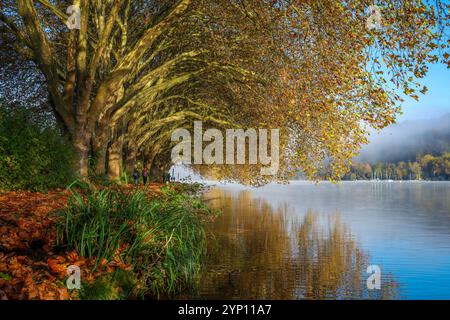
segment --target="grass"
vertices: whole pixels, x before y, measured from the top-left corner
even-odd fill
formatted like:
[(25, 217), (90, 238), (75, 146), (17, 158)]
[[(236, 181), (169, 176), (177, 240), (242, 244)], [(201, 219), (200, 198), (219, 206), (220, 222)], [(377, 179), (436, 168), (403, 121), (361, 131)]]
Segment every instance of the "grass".
[(112, 273), (101, 277), (90, 283), (85, 283), (82, 288), (80, 294), (80, 298), (84, 300), (120, 300), (127, 299), (131, 295), (136, 282), (134, 275), (130, 272), (122, 270), (117, 270)]
[(141, 190), (126, 192), (119, 188), (97, 189), (89, 187), (74, 193), (69, 200), (67, 209), (59, 212), (61, 219), (57, 227), (58, 233), (58, 244), (72, 250), (76, 250), (81, 256), (96, 260), (94, 270), (105, 260), (110, 261), (119, 259), (133, 268), (130, 272), (117, 275), (109, 275), (90, 284), (85, 284), (80, 297), (92, 299), (124, 298), (123, 292), (127, 292), (127, 297), (141, 297), (148, 296), (157, 297), (173, 295), (187, 287), (198, 274), (205, 248), (205, 235), (203, 220), (212, 214), (197, 195), (192, 195), (192, 187), (173, 189), (169, 187), (164, 188), (161, 197), (150, 198)]

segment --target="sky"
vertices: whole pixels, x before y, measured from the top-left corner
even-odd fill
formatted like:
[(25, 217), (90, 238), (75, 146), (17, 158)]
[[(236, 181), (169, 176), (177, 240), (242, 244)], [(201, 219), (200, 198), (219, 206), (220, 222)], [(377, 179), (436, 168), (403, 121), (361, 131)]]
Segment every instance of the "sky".
[(403, 114), (398, 119), (399, 122), (411, 120), (415, 120), (436, 118), (448, 113), (450, 113), (450, 70), (444, 64), (434, 64), (429, 66), (429, 71), (426, 77), (420, 82), (424, 85), (426, 85), (429, 91), (425, 95), (421, 95), (418, 102), (410, 98), (407, 99), (403, 104)]

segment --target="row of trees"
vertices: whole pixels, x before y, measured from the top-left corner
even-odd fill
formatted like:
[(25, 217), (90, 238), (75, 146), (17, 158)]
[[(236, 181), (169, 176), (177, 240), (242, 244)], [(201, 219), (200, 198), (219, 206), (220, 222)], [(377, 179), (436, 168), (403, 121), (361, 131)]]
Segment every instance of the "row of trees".
[(345, 175), (343, 179), (346, 180), (369, 180), (373, 179), (388, 180), (450, 180), (450, 153), (446, 152), (438, 156), (434, 156), (430, 154), (420, 155), (417, 157), (417, 161), (412, 162), (401, 161), (397, 163), (379, 163), (372, 165), (365, 163), (356, 163), (351, 166), (350, 172)]
[[(16, 100), (50, 110), (58, 125), (71, 142), (77, 154), (76, 169), (81, 177), (88, 178), (91, 157), (97, 160), (93, 169), (97, 175), (108, 173), (110, 178), (117, 179), (123, 171), (132, 169), (138, 158), (144, 160), (155, 177), (170, 168), (171, 134), (175, 128), (192, 128), (194, 120), (202, 120), (206, 126), (218, 128), (280, 128), (282, 156), (278, 178), (286, 178), (301, 169), (311, 178), (328, 165), (331, 179), (340, 177), (361, 145), (366, 142), (365, 134), (368, 127), (381, 128), (394, 122), (401, 97), (390, 89), (395, 86), (416, 99), (419, 91), (426, 92), (416, 81), (426, 75), (428, 63), (441, 62), (450, 64), (445, 30), (449, 20), (449, 5), (439, 1), (379, 1), (383, 18), (381, 30), (366, 28), (368, 1), (262, 0), (115, 0), (101, 1), (79, 0), (6, 0), (0, 2), (0, 94), (7, 100)], [(213, 165), (197, 169), (206, 174), (254, 183), (262, 182), (257, 166), (218, 167)], [(80, 8), (80, 29), (68, 30), (66, 9), (73, 4)]]

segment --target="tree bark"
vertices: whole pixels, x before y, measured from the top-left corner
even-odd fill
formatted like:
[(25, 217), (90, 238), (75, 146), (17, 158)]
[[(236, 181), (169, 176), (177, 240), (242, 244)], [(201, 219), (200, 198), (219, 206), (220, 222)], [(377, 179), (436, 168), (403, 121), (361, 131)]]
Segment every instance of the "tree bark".
[(92, 139), (93, 152), (96, 158), (95, 174), (98, 176), (102, 176), (107, 174), (107, 164), (108, 144), (111, 137), (110, 132), (108, 125), (104, 124), (105, 123), (100, 123), (95, 129), (95, 134)]
[(136, 163), (136, 158), (137, 154), (135, 148), (129, 143), (127, 148), (126, 163), (126, 169), (128, 173), (132, 173), (135, 167)]
[(119, 139), (113, 142), (110, 147), (108, 151), (108, 173), (109, 179), (110, 181), (114, 181), (119, 179), (122, 171), (123, 146), (123, 140), (119, 138)]
[(94, 149), (95, 154), (97, 159), (96, 165), (95, 172), (97, 176), (102, 176), (106, 174), (107, 173), (106, 166), (107, 150), (107, 146), (105, 145), (101, 145), (103, 146), (96, 146)]
[(89, 171), (89, 162), (88, 164), (90, 147), (89, 146), (89, 139), (84, 136), (83, 132), (79, 132), (74, 136), (73, 142), (77, 158), (76, 166), (75, 169), (80, 178), (84, 179), (88, 179)]

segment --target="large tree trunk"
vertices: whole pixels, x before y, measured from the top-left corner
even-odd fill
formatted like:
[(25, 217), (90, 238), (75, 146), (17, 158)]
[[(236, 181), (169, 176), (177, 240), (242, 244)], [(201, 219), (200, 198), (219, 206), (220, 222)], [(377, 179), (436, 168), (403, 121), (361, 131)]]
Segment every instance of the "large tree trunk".
[(86, 136), (86, 132), (77, 132), (73, 140), (73, 143), (77, 158), (75, 169), (79, 176), (83, 179), (88, 179), (89, 165), (88, 160), (89, 162), (90, 141)]
[(95, 136), (92, 140), (93, 151), (97, 161), (96, 162), (95, 173), (98, 177), (107, 174), (107, 164), (108, 144), (110, 136), (109, 135), (109, 128), (105, 125), (99, 125), (95, 130)]
[(86, 127), (86, 116), (81, 113), (77, 115), (73, 132), (72, 139), (76, 154), (77, 155), (76, 170), (81, 179), (89, 179), (89, 157), (91, 149), (91, 139), (92, 135), (90, 131)]
[(107, 150), (107, 146), (105, 145), (101, 145), (103, 146), (96, 146), (94, 149), (97, 161), (96, 164), (95, 172), (97, 176), (102, 176), (106, 174), (107, 173), (106, 166)]
[(147, 155), (147, 163), (146, 163), (148, 170), (149, 168), (150, 178), (151, 180), (157, 182), (162, 182), (163, 178), (163, 173), (159, 167), (155, 158), (155, 155), (153, 154), (149, 154), (151, 155)]
[(123, 146), (123, 141), (120, 137), (119, 139), (114, 141), (111, 145), (108, 151), (108, 174), (110, 181), (114, 181), (119, 179), (122, 171)]
[(129, 142), (128, 144), (126, 158), (126, 169), (128, 173), (132, 173), (134, 169), (136, 164), (136, 160), (137, 154), (136, 150)]

